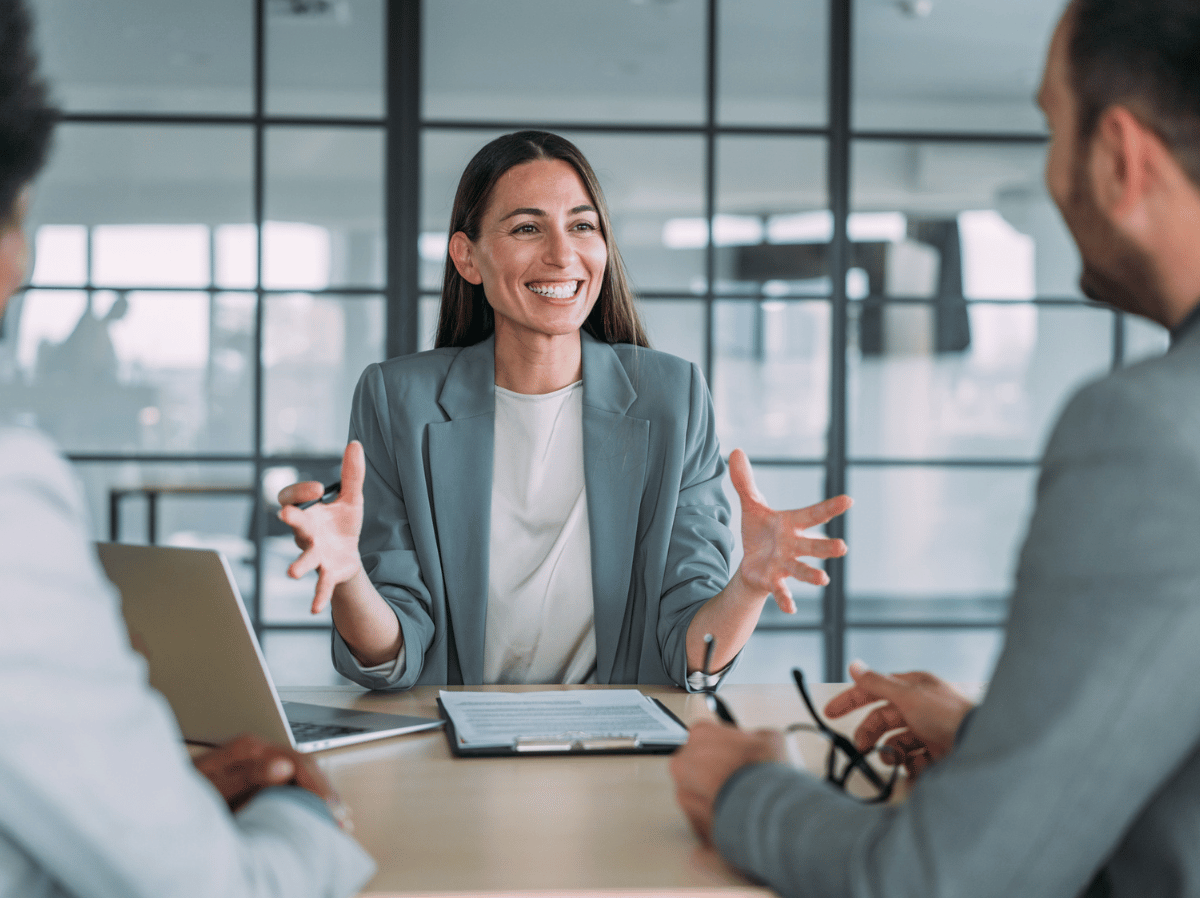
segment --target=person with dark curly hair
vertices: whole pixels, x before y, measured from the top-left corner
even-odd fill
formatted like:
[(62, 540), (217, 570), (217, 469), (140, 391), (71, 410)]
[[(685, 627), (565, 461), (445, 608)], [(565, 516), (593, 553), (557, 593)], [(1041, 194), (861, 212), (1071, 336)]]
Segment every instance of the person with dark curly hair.
[[(49, 439), (34, 430), (0, 425), (0, 684), (0, 898), (167, 898), (171, 896), (328, 896), (353, 894), (373, 872), (374, 864), (341, 826), (346, 817), (328, 782), (310, 760), (289, 749), (244, 736), (191, 761), (166, 701), (148, 686), (145, 661), (131, 649), (115, 590), (103, 577), (90, 539), (85, 500), (69, 466)], [(27, 248), (23, 226), (32, 180), (46, 159), (57, 114), (38, 75), (28, 14), (20, 0), (0, 0), (0, 313), (25, 276)]]

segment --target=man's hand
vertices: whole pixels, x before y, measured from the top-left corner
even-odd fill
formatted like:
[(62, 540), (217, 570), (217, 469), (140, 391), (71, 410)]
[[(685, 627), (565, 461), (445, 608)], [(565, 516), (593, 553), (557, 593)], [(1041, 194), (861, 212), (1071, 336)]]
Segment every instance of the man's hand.
[(670, 771), (676, 785), (677, 800), (696, 833), (704, 843), (710, 843), (715, 800), (723, 785), (734, 772), (745, 765), (787, 759), (782, 733), (769, 730), (748, 732), (702, 720), (692, 726), (687, 743), (674, 754), (670, 762)]
[(855, 662), (849, 668), (856, 685), (832, 698), (823, 711), (828, 717), (835, 718), (881, 700), (886, 702), (871, 711), (855, 731), (855, 742), (860, 751), (865, 751), (876, 745), (887, 731), (902, 729), (884, 742), (899, 753), (910, 779), (915, 779), (929, 765), (947, 755), (953, 747), (955, 736), (966, 714), (974, 706), (971, 702), (934, 675), (924, 672), (911, 672), (884, 676)]
[(264, 788), (292, 783), (306, 789), (326, 801), (337, 818), (340, 800), (329, 783), (311, 759), (291, 749), (269, 743), (257, 736), (243, 735), (194, 759), (194, 763), (199, 772), (215, 786), (232, 810), (236, 810)]

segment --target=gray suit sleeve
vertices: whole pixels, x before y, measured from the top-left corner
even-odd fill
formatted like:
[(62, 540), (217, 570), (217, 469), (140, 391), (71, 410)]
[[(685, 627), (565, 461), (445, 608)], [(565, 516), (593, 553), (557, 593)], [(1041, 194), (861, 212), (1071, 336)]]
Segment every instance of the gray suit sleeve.
[(715, 841), (730, 861), (788, 896), (948, 896), (1048, 898), (1081, 894), (1140, 815), (1171, 790), (1169, 781), (1186, 765), (1200, 737), (1200, 703), (1189, 700), (1200, 674), (1200, 551), (1200, 470), (1195, 415), (1183, 426), (1160, 407), (1148, 407), (1126, 379), (1114, 378), (1079, 393), (1060, 420), (1045, 456), (1035, 512), (1020, 560), (1005, 647), (987, 693), (953, 754), (927, 772), (904, 805), (888, 808), (861, 806), (801, 773), (770, 765), (747, 769), (722, 792), (715, 823)]
[(690, 371), (690, 395), (681, 483), (666, 557), (658, 622), (658, 638), (665, 667), (676, 684), (690, 691), (694, 691), (687, 678), (686, 634), (693, 618), (701, 606), (724, 588), (729, 579), (729, 562), (732, 549), (732, 534), (729, 528), (730, 508), (722, 483), (726, 469), (717, 438), (711, 397), (699, 369), (693, 364)]
[(264, 792), (235, 817), (190, 761), (165, 700), (147, 686), (145, 662), (130, 649), (115, 593), (103, 578), (88, 538), (82, 499), (69, 470), (42, 438), (0, 432), (0, 570), (4, 571), (0, 657), (4, 687), (0, 691), (0, 796), (0, 894), (71, 895), (99, 898), (167, 898), (187, 895), (254, 896), (328, 896), (353, 894), (373, 872), (373, 864), (359, 846), (330, 821), (280, 792)]
[(392, 422), (386, 388), (378, 365), (371, 365), (364, 371), (354, 394), (349, 437), (362, 441), (367, 467), (364, 485), (364, 515), (359, 548), (367, 575), (398, 618), (404, 640), (405, 660), (387, 675), (371, 670), (360, 664), (335, 628), (333, 632), (333, 664), (346, 677), (370, 689), (391, 690), (412, 688), (423, 669), (424, 655), (434, 636), (429, 593), (422, 577), (407, 514), (391, 430)]

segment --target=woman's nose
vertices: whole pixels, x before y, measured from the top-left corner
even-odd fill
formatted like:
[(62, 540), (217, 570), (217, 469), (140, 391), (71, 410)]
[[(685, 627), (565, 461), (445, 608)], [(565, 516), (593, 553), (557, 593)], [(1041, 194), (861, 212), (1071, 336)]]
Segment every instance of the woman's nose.
[(571, 260), (571, 248), (568, 235), (560, 231), (551, 230), (544, 245), (544, 253), (543, 257), (545, 262), (560, 267), (565, 267)]

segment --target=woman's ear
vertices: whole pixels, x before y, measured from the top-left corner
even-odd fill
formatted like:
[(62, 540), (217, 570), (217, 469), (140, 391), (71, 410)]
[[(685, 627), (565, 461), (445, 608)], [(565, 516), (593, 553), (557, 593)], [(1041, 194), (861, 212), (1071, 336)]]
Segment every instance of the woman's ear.
[(477, 285), (482, 283), (482, 276), (474, 261), (474, 246), (466, 234), (461, 231), (457, 231), (450, 238), (448, 249), (450, 257), (459, 274), (468, 282)]

